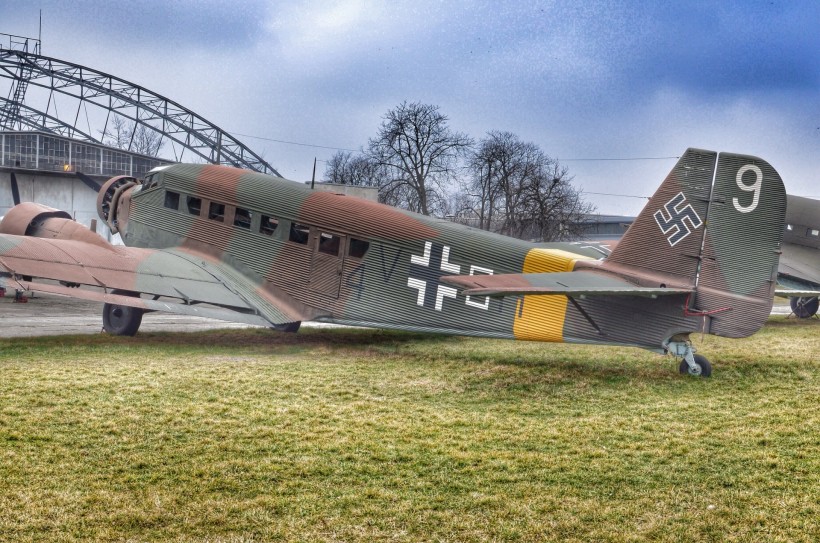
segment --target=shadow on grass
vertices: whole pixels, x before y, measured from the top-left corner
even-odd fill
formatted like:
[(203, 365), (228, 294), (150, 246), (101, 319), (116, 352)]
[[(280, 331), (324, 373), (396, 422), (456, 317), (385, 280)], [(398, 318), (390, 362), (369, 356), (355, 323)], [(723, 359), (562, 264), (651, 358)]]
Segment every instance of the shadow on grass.
[(326, 346), (363, 347), (400, 345), (411, 342), (432, 342), (441, 341), (447, 336), (373, 329), (305, 329), (297, 333), (287, 333), (261, 328), (249, 329), (222, 329), (194, 332), (157, 332), (139, 333), (133, 337), (121, 337), (103, 333), (91, 335), (76, 335), (9, 338), (0, 340), (0, 345), (19, 346), (34, 345), (45, 348), (52, 346), (66, 347), (75, 346), (99, 346), (110, 345), (114, 346), (179, 347), (198, 347), (207, 349), (234, 348), (247, 348), (273, 346)]
[[(357, 328), (305, 328), (295, 334), (260, 328), (243, 329), (222, 329), (193, 332), (156, 332), (140, 333), (133, 337), (121, 337), (105, 334), (32, 337), (0, 339), (0, 349), (13, 359), (15, 353), (86, 348), (94, 352), (107, 352), (143, 350), (173, 353), (177, 351), (220, 352), (230, 351), (271, 355), (284, 354), (307, 354), (331, 351), (342, 357), (379, 365), (387, 359), (415, 364), (442, 366), (473, 366), (478, 373), (475, 377), (481, 382), (482, 367), (496, 368), (489, 380), (515, 387), (550, 381), (627, 382), (637, 380), (649, 383), (691, 378), (679, 375), (676, 361), (632, 347), (571, 345), (451, 336), (390, 330)], [(768, 327), (806, 327), (806, 321), (772, 319)], [(502, 366), (517, 371), (515, 377), (508, 373), (503, 379), (498, 379)]]

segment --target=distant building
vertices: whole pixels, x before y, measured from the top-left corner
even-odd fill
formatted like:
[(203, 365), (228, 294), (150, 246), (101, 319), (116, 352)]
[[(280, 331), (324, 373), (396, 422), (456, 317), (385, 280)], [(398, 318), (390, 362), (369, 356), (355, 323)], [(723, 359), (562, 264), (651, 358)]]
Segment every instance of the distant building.
[[(33, 131), (0, 131), (0, 216), (4, 215), (14, 204), (10, 187), (13, 173), (19, 188), (21, 201), (33, 201), (68, 212), (77, 221), (90, 227), (93, 219), (97, 219), (96, 202), (98, 189), (108, 178), (120, 175), (141, 177), (156, 166), (173, 163), (169, 161), (146, 156), (99, 144), (75, 140), (55, 134)], [(97, 231), (110, 239), (107, 227), (98, 222)]]
[[(571, 238), (564, 238), (565, 241), (596, 240), (619, 239), (634, 221), (635, 217), (629, 216), (588, 214), (582, 216), (581, 220), (576, 224), (562, 225), (561, 232), (580, 232), (578, 236)], [(447, 216), (448, 220), (473, 227), (479, 227), (479, 220), (468, 214), (462, 214), (457, 216)], [(524, 230), (521, 239), (537, 242), (545, 240), (539, 239), (540, 234), (535, 226)], [(494, 224), (489, 230), (500, 233), (503, 225), (499, 222)]]
[(80, 173), (91, 176), (100, 176), (106, 179), (118, 175), (126, 175), (140, 177), (155, 167), (172, 163), (171, 161), (138, 154), (117, 148), (73, 139), (52, 133), (36, 131), (0, 131), (0, 167), (12, 168), (16, 170), (34, 170), (67, 173)]
[(588, 214), (578, 223), (581, 225), (583, 234), (581, 239), (594, 240), (620, 238), (634, 221), (635, 217), (629, 216)]

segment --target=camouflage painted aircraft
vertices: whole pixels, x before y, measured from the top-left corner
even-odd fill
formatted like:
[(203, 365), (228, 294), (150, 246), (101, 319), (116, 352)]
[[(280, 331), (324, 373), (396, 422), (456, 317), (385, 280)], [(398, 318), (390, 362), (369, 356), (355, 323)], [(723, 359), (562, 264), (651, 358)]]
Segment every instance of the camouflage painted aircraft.
[(0, 222), (0, 278), (12, 288), (42, 291), (102, 301), (104, 330), (118, 335), (135, 335), (145, 311), (166, 311), (262, 325), (294, 332), (304, 320), (372, 327), (524, 340), (633, 346), (678, 356), (682, 373), (710, 376), (711, 364), (693, 348), (689, 334), (698, 332), (727, 337), (745, 337), (759, 330), (770, 314), (787, 201), (780, 176), (768, 163), (756, 157), (688, 149), (610, 256), (602, 261), (596, 247), (565, 243), (537, 244), (517, 240), (347, 196), (313, 191), (298, 183), (237, 169), (210, 165), (172, 165), (153, 170), (143, 180), (117, 176), (101, 187), (97, 211), (113, 232), (119, 232), (127, 247), (112, 245), (62, 212), (34, 203), (20, 203)]
[(786, 225), (779, 267), (777, 295), (789, 298), (793, 313), (800, 318), (807, 318), (816, 314), (820, 305), (818, 298), (820, 294), (820, 222), (820, 201), (787, 194), (787, 204)]

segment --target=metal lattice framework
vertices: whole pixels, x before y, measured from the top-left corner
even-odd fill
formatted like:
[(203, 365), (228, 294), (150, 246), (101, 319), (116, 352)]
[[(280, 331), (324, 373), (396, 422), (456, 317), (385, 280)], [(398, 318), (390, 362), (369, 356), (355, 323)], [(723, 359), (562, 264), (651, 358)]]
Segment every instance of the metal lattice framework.
[[(7, 79), (9, 84), (8, 98), (0, 97), (0, 130), (38, 130), (95, 143), (103, 143), (118, 118), (132, 124), (131, 139), (127, 144), (128, 151), (135, 151), (133, 135), (140, 129), (158, 134), (160, 144), (165, 150), (170, 146), (174, 161), (184, 161), (186, 151), (209, 163), (229, 165), (279, 176), (278, 172), (260, 156), (222, 129), (179, 104), (145, 88), (90, 68), (53, 58), (0, 46), (0, 81)], [(97, 130), (92, 129), (92, 116)], [(58, 114), (58, 104), (63, 114)], [(99, 137), (92, 136), (98, 131)]]

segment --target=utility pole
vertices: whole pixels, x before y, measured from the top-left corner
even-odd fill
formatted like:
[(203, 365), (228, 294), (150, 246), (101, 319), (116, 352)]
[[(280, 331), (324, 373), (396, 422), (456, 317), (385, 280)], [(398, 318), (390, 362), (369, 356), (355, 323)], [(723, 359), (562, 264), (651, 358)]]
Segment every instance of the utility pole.
[(316, 169), (317, 159), (315, 156), (314, 160), (313, 171), (311, 183), (311, 190), (315, 189), (314, 188), (315, 182)]

